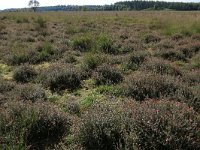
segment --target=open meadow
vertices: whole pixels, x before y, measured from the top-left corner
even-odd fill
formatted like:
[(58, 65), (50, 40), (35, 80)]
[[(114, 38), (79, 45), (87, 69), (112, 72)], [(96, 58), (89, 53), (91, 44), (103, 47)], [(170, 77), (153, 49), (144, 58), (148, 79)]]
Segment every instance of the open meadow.
[(28, 12), (0, 13), (0, 150), (44, 150), (48, 149), (63, 150), (191, 150), (200, 150), (200, 12), (166, 11), (151, 11), (93, 12), (81, 11), (79, 12), (62, 12), (34, 13)]

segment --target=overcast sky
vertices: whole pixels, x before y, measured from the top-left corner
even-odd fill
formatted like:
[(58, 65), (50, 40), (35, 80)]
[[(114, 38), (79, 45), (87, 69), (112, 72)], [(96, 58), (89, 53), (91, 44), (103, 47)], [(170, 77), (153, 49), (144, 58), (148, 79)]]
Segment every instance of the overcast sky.
[[(46, 6), (63, 5), (97, 5), (112, 4), (119, 1), (126, 1), (124, 0), (37, 0), (39, 1), (41, 6)], [(20, 8), (27, 7), (29, 0), (0, 0), (0, 9), (13, 8)], [(174, 1), (191, 2), (200, 2), (200, 0), (161, 0), (164, 1)]]

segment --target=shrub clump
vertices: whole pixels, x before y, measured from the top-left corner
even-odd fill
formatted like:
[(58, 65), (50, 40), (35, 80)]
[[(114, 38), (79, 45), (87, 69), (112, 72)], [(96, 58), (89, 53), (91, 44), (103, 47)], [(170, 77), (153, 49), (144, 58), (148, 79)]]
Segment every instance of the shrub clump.
[(5, 93), (11, 91), (15, 86), (15, 84), (9, 81), (3, 80), (5, 79), (0, 78), (0, 93)]
[(158, 35), (148, 34), (150, 35), (146, 35), (144, 39), (145, 43), (148, 43), (146, 44), (154, 42), (157, 43), (155, 42), (160, 42), (161, 40), (161, 39)]
[(166, 50), (167, 49), (161, 49), (163, 50), (158, 50), (155, 54), (155, 56), (160, 56), (161, 58), (173, 61), (178, 61), (178, 60), (182, 61), (186, 61), (187, 60), (184, 54), (179, 50), (170, 49)]
[(83, 148), (88, 150), (91, 149), (99, 150), (106, 149), (114, 150), (121, 149), (126, 149), (130, 150), (139, 149), (148, 149), (152, 150), (157, 149), (199, 149), (200, 147), (199, 123), (197, 119), (197, 114), (190, 108), (185, 104), (177, 102), (163, 101), (152, 101), (145, 102), (141, 104), (135, 103), (129, 101), (122, 105), (110, 106), (102, 106), (94, 107), (86, 113), (83, 117), (82, 122), (79, 126), (77, 136), (78, 140)]
[(48, 147), (52, 147), (59, 143), (65, 135), (69, 135), (70, 124), (70, 120), (68, 116), (64, 114), (58, 109), (47, 104), (43, 104), (39, 103), (34, 105), (26, 103), (19, 101), (11, 101), (2, 105), (0, 112), (0, 126), (1, 146), (11, 149), (44, 149)]
[(123, 75), (116, 69), (110, 66), (106, 65), (102, 65), (98, 67), (97, 68), (94, 74), (93, 73), (93, 77), (96, 83), (96, 85), (113, 84), (117, 84), (123, 81)]
[(94, 69), (98, 66), (102, 64), (105, 60), (105, 59), (102, 55), (98, 54), (88, 53), (90, 54), (85, 55), (83, 62), (83, 67), (86, 69)]
[(97, 50), (99, 50), (101, 52), (108, 54), (114, 54), (118, 53), (118, 51), (116, 47), (114, 47), (113, 41), (109, 36), (105, 35), (102, 35), (98, 37), (97, 41), (96, 45), (97, 43)]
[(132, 124), (133, 124), (132, 128), (136, 135), (136, 137), (134, 141), (134, 145), (140, 149), (145, 149), (147, 148), (151, 150), (160, 149), (194, 149), (196, 150), (200, 148), (199, 141), (200, 143), (199, 125), (197, 119), (197, 114), (190, 108), (185, 104), (177, 102), (163, 101), (150, 101), (143, 103), (137, 108), (132, 108)]
[(13, 92), (14, 94), (13, 96), (17, 99), (25, 101), (30, 101), (34, 102), (42, 100), (46, 100), (47, 99), (45, 91), (43, 88), (37, 85), (29, 84), (25, 85), (20, 85), (16, 86)]
[(188, 102), (190, 102), (190, 100), (193, 100), (194, 96), (192, 92), (184, 83), (173, 77), (165, 75), (166, 76), (164, 76), (157, 74), (151, 74), (145, 73), (147, 74), (138, 74), (132, 77), (128, 78), (124, 87), (126, 96), (131, 96), (131, 97), (138, 101), (142, 101), (149, 98), (152, 99), (157, 99), (165, 97), (172, 99)]
[(137, 70), (143, 63), (146, 59), (146, 58), (148, 55), (148, 53), (144, 51), (135, 51), (137, 52), (133, 52), (128, 59), (127, 65), (126, 65), (128, 69)]
[(186, 45), (179, 47), (180, 51), (184, 54), (186, 58), (191, 58), (192, 57), (200, 51), (200, 42), (194, 42), (194, 43), (187, 45)]
[(14, 71), (13, 77), (17, 82), (26, 83), (31, 81), (37, 76), (37, 72), (36, 71), (32, 66), (27, 65), (23, 65), (21, 66)]
[(29, 54), (12, 54), (10, 55), (6, 58), (5, 59), (8, 64), (15, 65), (20, 65), (25, 63), (29, 61), (29, 56), (30, 58)]
[(83, 37), (78, 37), (74, 39), (72, 44), (73, 48), (73, 49), (78, 50), (82, 52), (86, 52), (90, 50), (91, 50), (92, 46), (92, 41), (90, 37), (81, 36)]
[(43, 104), (42, 106), (43, 106), (42, 110), (39, 112), (37, 120), (34, 121), (28, 128), (25, 134), (26, 145), (31, 145), (31, 147), (32, 149), (37, 148), (43, 149), (47, 146), (49, 146), (51, 147), (57, 144), (62, 140), (64, 136), (68, 135), (70, 132), (70, 128), (71, 124), (70, 122), (70, 118), (63, 113), (58, 109), (47, 105), (47, 106)]
[[(62, 67), (54, 66), (50, 68), (41, 75), (41, 81), (45, 86), (50, 88), (51, 91), (55, 92), (59, 92), (63, 90), (67, 89), (71, 91), (72, 91), (80, 87), (81, 83), (81, 78), (79, 72), (74, 68)], [(57, 67), (59, 68), (56, 68)]]
[(83, 148), (89, 150), (93, 149), (98, 150), (104, 150), (102, 149), (109, 150), (114, 150), (122, 148), (125, 148), (126, 145), (125, 140), (126, 140), (124, 136), (125, 129), (123, 125), (122, 119), (120, 113), (118, 115), (117, 111), (106, 106), (103, 107), (101, 106), (97, 107), (94, 107), (83, 116), (82, 122), (78, 130), (78, 135), (77, 133), (78, 140)]
[(47, 22), (44, 18), (40, 17), (38, 17), (35, 21), (36, 25), (36, 29), (40, 30), (38, 29), (42, 28), (43, 29), (47, 27)]
[(191, 85), (199, 85), (200, 83), (200, 78), (199, 73), (200, 75), (200, 70), (193, 70), (195, 71), (190, 70), (190, 71), (184, 74), (183, 79), (183, 80)]
[(155, 73), (161, 74), (162, 75), (167, 74), (175, 76), (181, 76), (182, 74), (180, 70), (178, 68), (171, 65), (170, 62), (160, 59), (154, 58), (150, 58), (152, 59), (148, 59), (142, 67), (141, 70), (149, 71)]

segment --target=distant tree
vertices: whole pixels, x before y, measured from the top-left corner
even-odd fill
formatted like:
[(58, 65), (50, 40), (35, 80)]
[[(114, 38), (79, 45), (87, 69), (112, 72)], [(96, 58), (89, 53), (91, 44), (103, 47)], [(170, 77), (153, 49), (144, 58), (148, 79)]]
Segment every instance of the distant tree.
[(35, 0), (30, 0), (28, 5), (30, 5), (28, 6), (32, 8), (34, 12), (36, 11), (37, 7), (39, 7), (40, 4), (39, 1)]

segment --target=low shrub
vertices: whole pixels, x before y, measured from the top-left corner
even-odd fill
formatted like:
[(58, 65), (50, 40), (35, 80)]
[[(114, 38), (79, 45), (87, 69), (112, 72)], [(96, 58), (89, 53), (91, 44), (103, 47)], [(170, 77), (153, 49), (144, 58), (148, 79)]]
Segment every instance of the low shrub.
[(174, 41), (176, 40), (166, 39), (159, 42), (159, 43), (155, 45), (156, 49), (163, 49), (167, 50), (170, 49), (174, 49), (174, 47), (175, 47), (177, 43)]
[(80, 106), (78, 102), (69, 102), (67, 103), (65, 108), (68, 113), (74, 115), (72, 114), (76, 114), (79, 115), (81, 110), (80, 111)]
[(98, 51), (108, 54), (116, 54), (118, 53), (118, 49), (114, 46), (113, 41), (108, 35), (100, 35), (97, 40), (96, 44), (97, 48)]
[(96, 54), (90, 53), (84, 56), (83, 64), (83, 67), (87, 69), (94, 69), (98, 66), (102, 64), (105, 60), (104, 56), (100, 55), (102, 54)]
[(63, 137), (69, 134), (70, 124), (70, 120), (68, 116), (64, 114), (58, 109), (47, 104), (43, 104), (39, 103), (34, 105), (31, 104), (13, 100), (2, 105), (0, 112), (0, 128), (1, 144), (1, 148), (16, 149), (44, 149), (48, 147), (52, 147), (57, 144), (61, 141)]
[(145, 36), (144, 39), (145, 43), (149, 44), (148, 43), (156, 42), (160, 42), (161, 40), (161, 38), (157, 35), (151, 34), (149, 34)]
[(166, 74), (174, 76), (181, 76), (182, 74), (180, 70), (176, 67), (171, 65), (169, 61), (168, 63), (168, 61), (156, 58), (151, 58), (149, 59), (145, 62), (141, 68), (141, 70), (153, 72), (151, 73), (157, 73), (162, 75)]
[(194, 42), (194, 43), (187, 45), (186, 45), (179, 47), (180, 51), (184, 54), (186, 58), (190, 58), (194, 56), (194, 55), (200, 51), (200, 42)]
[(62, 113), (59, 109), (51, 107), (51, 106), (42, 105), (43, 107), (40, 111), (38, 115), (38, 119), (35, 121), (28, 127), (26, 132), (25, 133), (25, 139), (26, 145), (31, 146), (32, 149), (46, 149), (44, 148), (48, 146), (52, 147), (59, 143), (64, 137), (70, 133), (70, 125), (71, 127), (70, 119), (66, 114)]
[(68, 55), (64, 57), (64, 61), (67, 63), (75, 63), (77, 60), (75, 56), (71, 54), (68, 54)]
[(94, 74), (93, 73), (93, 77), (96, 83), (96, 85), (113, 84), (117, 84), (123, 81), (123, 75), (116, 69), (110, 66), (106, 65), (102, 65), (98, 67), (97, 68)]
[(167, 75), (163, 76), (158, 74), (150, 74), (146, 73), (142, 74), (140, 73), (132, 77), (127, 78), (126, 83), (124, 86), (126, 96), (131, 96), (131, 97), (138, 101), (142, 101), (149, 98), (152, 99), (157, 99), (165, 97), (176, 100), (181, 101), (187, 102), (189, 103), (193, 100), (194, 96), (192, 92), (189, 87), (182, 82), (175, 78)]
[(77, 37), (73, 39), (73, 44), (72, 42), (73, 49), (78, 50), (82, 52), (86, 52), (91, 50), (92, 46), (92, 42), (91, 37), (83, 36), (79, 37)]
[(149, 54), (147, 52), (143, 51), (136, 51), (132, 53), (128, 59), (128, 61), (126, 65), (127, 68), (130, 69), (135, 70), (139, 69), (139, 68), (146, 59)]
[(17, 18), (16, 19), (16, 23), (29, 23), (29, 22), (28, 18), (23, 17), (19, 17)]
[(190, 84), (191, 85), (199, 85), (200, 83), (200, 78), (199, 73), (200, 75), (200, 70), (193, 70), (195, 71), (190, 71), (184, 74), (183, 78), (183, 82), (184, 81)]
[(200, 67), (200, 60), (199, 62), (200, 58), (200, 53), (199, 53), (195, 55), (190, 59), (190, 62), (191, 68), (195, 69), (199, 69)]
[(20, 65), (25, 63), (28, 62), (29, 58), (29, 55), (27, 54), (12, 54), (7, 57), (9, 58), (6, 58), (6, 62), (9, 64), (14, 65)]
[(104, 150), (102, 149), (109, 150), (107, 149), (112, 150), (121, 149), (125, 148), (126, 144), (125, 141), (126, 140), (124, 136), (125, 132), (125, 127), (123, 124), (122, 120), (121, 115), (116, 112), (115, 110), (105, 106), (104, 107), (100, 106), (96, 107), (94, 107), (83, 116), (82, 122), (78, 130), (78, 135), (77, 133), (78, 140), (83, 148), (87, 150), (95, 149), (96, 150)]
[(178, 61), (178, 60), (182, 61), (186, 61), (187, 60), (185, 56), (180, 50), (168, 49), (169, 50), (164, 49), (162, 50), (158, 50), (155, 54), (156, 57), (160, 57), (159, 56), (163, 58), (164, 59), (170, 60), (173, 61)]
[(78, 128), (76, 136), (82, 147), (84, 149), (88, 150), (93, 149), (97, 150), (108, 149), (112, 150), (123, 149), (127, 149), (131, 150), (138, 149), (148, 149), (152, 150), (157, 149), (194, 149), (196, 150), (200, 148), (199, 144), (200, 140), (199, 129), (199, 124), (197, 116), (197, 113), (196, 113), (184, 103), (175, 102), (171, 102), (166, 100), (156, 101), (150, 100), (152, 101), (145, 102), (141, 104), (129, 101), (124, 104), (106, 106), (104, 105), (99, 106), (95, 106), (86, 112), (82, 118), (82, 122)]
[(181, 34), (179, 33), (175, 33), (177, 34), (172, 35), (171, 39), (177, 41), (181, 40), (185, 37)]
[(197, 121), (197, 116), (195, 112), (185, 104), (177, 102), (163, 101), (147, 101), (149, 102), (142, 103), (139, 107), (135, 108), (135, 107), (131, 109), (132, 113), (132, 120), (130, 121), (132, 125), (131, 129), (133, 130), (137, 137), (134, 140), (134, 145), (139, 149), (145, 149), (147, 148), (151, 150), (160, 149), (192, 149), (196, 150), (200, 148), (199, 141), (200, 143), (199, 125)]
[(45, 61), (49, 61), (57, 59), (62, 57), (64, 49), (56, 49), (52, 44), (48, 42), (43, 42), (45, 43), (39, 43), (39, 44), (35, 46), (35, 48), (28, 51), (26, 51), (23, 53), (15, 54), (11, 54), (4, 58), (7, 63), (11, 65), (19, 65), (27, 63), (32, 64), (37, 64)]
[(13, 76), (14, 80), (18, 81), (16, 82), (26, 83), (31, 81), (37, 76), (37, 72), (36, 71), (32, 66), (27, 65), (23, 65), (21, 66), (14, 71)]
[(13, 82), (7, 81), (1, 78), (0, 79), (0, 93), (5, 93), (11, 91), (15, 86), (15, 84)]
[(39, 55), (41, 60), (49, 59), (47, 58), (50, 57), (50, 56), (55, 54), (53, 53), (55, 53), (51, 44), (47, 42), (43, 44), (41, 48), (42, 49), (38, 49), (39, 53), (40, 51)]
[[(44, 71), (41, 75), (40, 80), (45, 86), (50, 88), (51, 91), (55, 92), (59, 92), (63, 90), (67, 89), (71, 91), (72, 91), (80, 87), (81, 85), (81, 80), (80, 73), (74, 68), (64, 66), (60, 65), (62, 66), (53, 66), (47, 70)], [(59, 68), (56, 68), (57, 67)]]
[(16, 86), (13, 92), (14, 92), (14, 95), (13, 95), (15, 99), (17, 99), (25, 101), (30, 101), (34, 102), (42, 100), (46, 100), (47, 98), (45, 92), (45, 90), (41, 87), (38, 85), (26, 84), (28, 85), (20, 85)]
[(0, 34), (1, 32), (2, 31), (6, 29), (6, 26), (5, 25), (1, 23), (0, 26)]
[(47, 26), (47, 22), (44, 18), (40, 17), (39, 17), (35, 20), (36, 26), (36, 28), (46, 28)]

